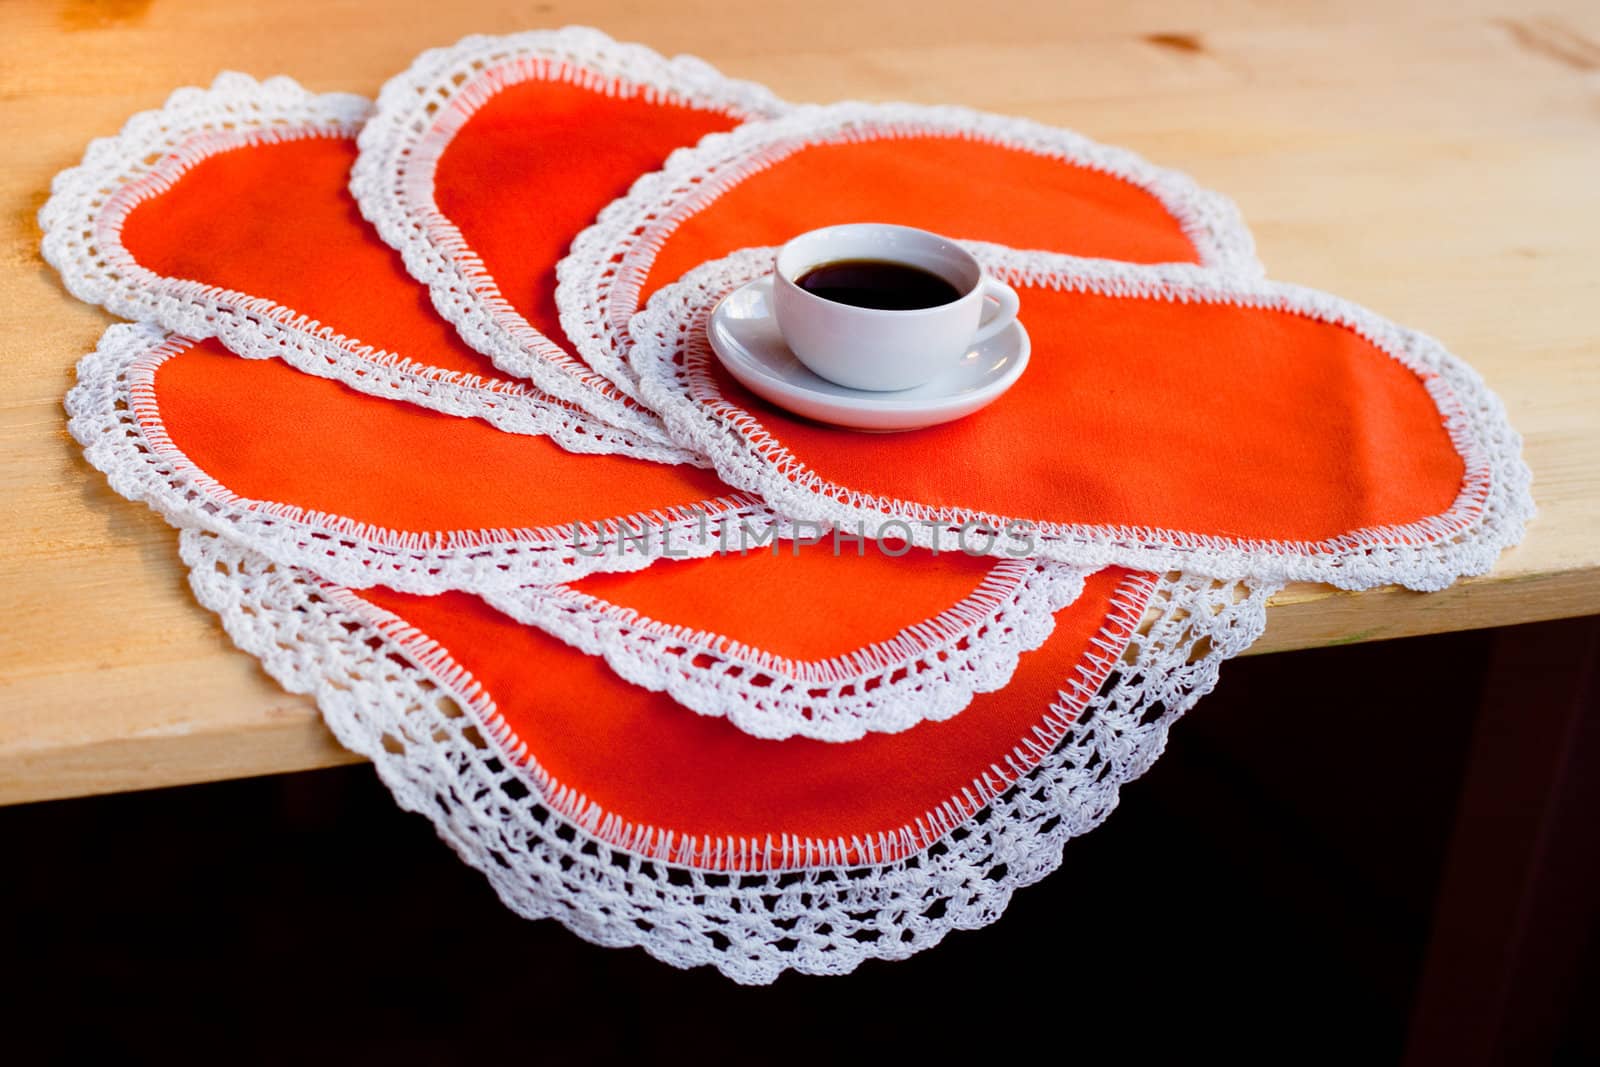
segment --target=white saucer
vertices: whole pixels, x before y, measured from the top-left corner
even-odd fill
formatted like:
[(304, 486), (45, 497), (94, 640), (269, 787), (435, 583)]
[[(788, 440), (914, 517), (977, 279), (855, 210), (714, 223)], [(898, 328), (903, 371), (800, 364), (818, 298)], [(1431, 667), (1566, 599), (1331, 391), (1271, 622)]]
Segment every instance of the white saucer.
[(969, 350), (955, 367), (922, 386), (894, 392), (876, 392), (850, 389), (820, 378), (797, 360), (778, 331), (772, 305), (772, 279), (770, 275), (745, 284), (724, 298), (712, 312), (707, 328), (708, 339), (720, 362), (736, 380), (759, 396), (794, 413), (834, 425), (872, 431), (896, 431), (922, 428), (962, 418), (993, 402), (1016, 382), (1028, 364), (1031, 346), (1027, 331), (1016, 321), (988, 341)]

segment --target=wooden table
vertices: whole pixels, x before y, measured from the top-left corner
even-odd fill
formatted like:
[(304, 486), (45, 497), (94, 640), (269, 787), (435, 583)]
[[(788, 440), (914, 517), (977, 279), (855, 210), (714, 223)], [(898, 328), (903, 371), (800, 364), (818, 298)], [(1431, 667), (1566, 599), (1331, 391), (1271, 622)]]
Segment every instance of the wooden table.
[(823, 0), (791, 5), (549, 0), (512, 5), (471, 0), (422, 7), (339, 0), (230, 5), (191, 0), (7, 0), (0, 10), (0, 103), (8, 144), (0, 163), (3, 222), (0, 463), (6, 518), (0, 537), (0, 803), (319, 767), (350, 760), (322, 726), (311, 703), (282, 693), (190, 598), (171, 530), (149, 510), (113, 495), (68, 438), (61, 404), (76, 358), (93, 347), (109, 317), (68, 297), (39, 255), (36, 216), (55, 172), (76, 162), (90, 138), (113, 133), (132, 112), (158, 106), (174, 86), (208, 83), (218, 69), (293, 76), (312, 89), (373, 93), (420, 50), (468, 34), (587, 22), (666, 52), (690, 51), (793, 100), (884, 99), (961, 103), (1067, 125), (1185, 171), (1238, 199), (1273, 277), (1329, 289), (1439, 337), (1483, 372), (1526, 437), (1541, 512), (1524, 543), (1492, 575), (1428, 597), (1389, 589), (1355, 595), (1299, 585), (1277, 597), (1259, 652), (1600, 613), (1600, 98), (1600, 5), (1554, 0), (1530, 18), (1507, 3), (1397, 3), (1017, 4), (1015, 10), (936, 0), (900, 5)]

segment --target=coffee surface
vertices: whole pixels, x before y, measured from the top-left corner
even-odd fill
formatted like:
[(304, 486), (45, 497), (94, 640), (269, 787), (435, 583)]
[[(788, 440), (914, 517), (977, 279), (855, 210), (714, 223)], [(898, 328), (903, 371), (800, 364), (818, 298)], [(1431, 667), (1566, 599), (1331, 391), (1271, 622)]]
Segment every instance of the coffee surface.
[(885, 310), (913, 310), (933, 307), (952, 302), (962, 296), (955, 285), (935, 273), (903, 263), (869, 259), (831, 261), (809, 269), (795, 281), (800, 288), (825, 299), (857, 307)]

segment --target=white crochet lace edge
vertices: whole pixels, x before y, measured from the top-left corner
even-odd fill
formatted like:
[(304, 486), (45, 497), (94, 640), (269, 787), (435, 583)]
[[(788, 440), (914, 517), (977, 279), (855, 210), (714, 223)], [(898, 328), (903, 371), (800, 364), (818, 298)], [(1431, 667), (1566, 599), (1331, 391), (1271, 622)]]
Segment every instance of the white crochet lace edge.
[(1011, 679), (1021, 654), (1038, 648), (1054, 630), (1054, 614), (1083, 592), (1084, 570), (1033, 561), (1008, 560), (997, 562), (977, 590), (938, 615), (850, 653), (821, 660), (797, 661), (702, 630), (664, 623), (565, 586), (524, 588), (485, 596), (495, 608), (523, 623), (534, 625), (588, 654), (601, 656), (624, 680), (663, 693), (699, 714), (725, 717), (746, 734), (777, 740), (796, 736), (831, 742), (853, 741), (870, 732), (899, 732), (923, 721), (948, 719), (966, 708), (976, 693), (998, 691)]
[(152, 322), (181, 335), (199, 339), (215, 336), (233, 352), (248, 358), (280, 358), (301, 371), (337, 381), (362, 392), (458, 416), (479, 418), (507, 432), (548, 436), (564, 447), (578, 453), (620, 453), (670, 463), (698, 461), (659, 437), (643, 438), (598, 419), (572, 404), (543, 395), (522, 382), (498, 380), (432, 366), (406, 356), (374, 348), (270, 300), (226, 288), (160, 275), (139, 264), (121, 241), (123, 223), (136, 205), (162, 193), (205, 157), (246, 146), (317, 137), (353, 139), (372, 109), (369, 100), (348, 94), (313, 95), (286, 77), (259, 82), (243, 74), (224, 72), (209, 89), (186, 88), (175, 91), (161, 109), (134, 115), (117, 136), (92, 141), (81, 164), (55, 176), (51, 197), (39, 213), (43, 253), (75, 296), (131, 320)]
[(811, 146), (934, 135), (951, 135), (1028, 152), (1117, 177), (1153, 195), (1180, 224), (1205, 266), (1251, 278), (1263, 275), (1252, 237), (1233, 201), (1202, 187), (1183, 173), (1155, 166), (1129, 150), (1097, 143), (1075, 132), (1022, 119), (956, 107), (848, 102), (834, 105), (801, 107), (775, 120), (749, 123), (727, 132), (708, 135), (698, 145), (674, 152), (661, 171), (640, 178), (626, 196), (614, 202), (574, 242), (570, 254), (558, 264), (556, 300), (563, 328), (582, 358), (629, 396), (638, 396), (636, 379), (628, 363), (628, 320), (639, 308), (639, 296), (661, 247), (678, 227), (746, 179)]
[[(637, 569), (655, 557), (639, 553), (616, 559), (638, 542), (615, 535), (619, 529), (667, 530), (655, 555), (710, 555), (719, 549), (718, 523), (695, 513), (632, 516), (606, 524), (613, 534), (585, 545), (585, 552), (604, 551), (602, 561), (572, 550), (572, 529), (460, 531), (423, 537), (356, 523), (346, 518), (237, 496), (197, 467), (165, 433), (153, 387), (157, 367), (192, 344), (148, 326), (121, 325), (110, 328), (99, 349), (80, 363), (79, 382), (67, 398), (71, 431), (120, 494), (149, 504), (177, 527), (194, 526), (224, 534), (271, 558), (312, 569), (347, 586), (385, 585), (416, 592), (461, 589), (483, 593), (498, 608), (588, 653), (601, 655), (623, 678), (667, 694), (704, 715), (725, 715), (742, 730), (763, 737), (803, 736), (837, 742), (956, 715), (979, 693), (1001, 688), (1014, 672), (1019, 654), (1039, 646), (1054, 628), (1053, 614), (1082, 592), (1082, 571), (1028, 561), (1000, 561), (976, 591), (939, 615), (855, 652), (819, 661), (797, 662), (712, 633), (660, 622), (568, 587), (526, 585), (550, 574), (575, 576), (594, 569)], [(721, 519), (766, 530), (769, 516), (744, 507)], [(771, 550), (790, 547), (775, 539)]]
[(379, 584), (411, 592), (430, 593), (453, 589), (487, 593), (523, 585), (570, 581), (594, 572), (637, 570), (662, 557), (691, 558), (716, 554), (720, 541), (775, 529), (774, 537), (791, 537), (795, 529), (753, 498), (739, 493), (645, 514), (532, 528), (400, 532), (342, 516), (238, 496), (193, 463), (170, 439), (161, 420), (152, 384), (157, 366), (195, 343), (148, 324), (117, 324), (107, 329), (96, 350), (78, 362), (78, 381), (65, 398), (70, 430), (92, 465), (105, 473), (115, 492), (146, 503), (177, 527), (194, 526), (224, 534), (250, 549), (289, 564), (309, 567), (333, 582), (360, 588)]
[(190, 530), (181, 537), (195, 595), (289, 692), (312, 694), (341, 744), (370, 759), (402, 808), (425, 814), (464, 861), (484, 873), (508, 908), (527, 918), (554, 917), (588, 942), (613, 947), (637, 946), (675, 967), (710, 965), (740, 983), (769, 983), (785, 970), (816, 974), (846, 974), (867, 959), (901, 959), (933, 946), (951, 930), (980, 928), (998, 919), (1016, 889), (1034, 883), (1060, 865), (1064, 842), (1099, 825), (1116, 805), (1120, 786), (1143, 773), (1163, 749), (1169, 726), (1214, 686), (1221, 661), (1241, 652), (1261, 634), (1269, 588), (1246, 590), (1191, 578), (1130, 577), (1119, 609), (1130, 626), (1146, 611), (1144, 634), (1105, 645), (1094, 689), (1085, 688), (1081, 663), (1034, 737), (1023, 740), (1014, 756), (979, 773), (969, 794), (891, 841), (910, 850), (895, 860), (844, 858), (870, 852), (874, 842), (689, 842), (649, 828), (629, 828), (550, 779), (497, 717), (491, 697), (443, 649), (406, 622), (302, 571), (281, 567), (217, 537)]
[(1032, 529), (1038, 557), (1090, 568), (1115, 565), (1155, 570), (1183, 569), (1224, 580), (1320, 581), (1351, 590), (1396, 583), (1418, 590), (1438, 590), (1461, 576), (1487, 572), (1504, 549), (1518, 542), (1534, 509), (1519, 435), (1511, 428), (1501, 402), (1474, 371), (1425, 334), (1408, 330), (1331, 294), (1261, 279), (1234, 277), (1186, 264), (1148, 266), (1014, 250), (969, 241), (968, 246), (989, 268), (1015, 285), (1075, 290), (1122, 297), (1224, 303), (1300, 314), (1352, 330), (1422, 378), (1465, 468), (1463, 487), (1448, 511), (1411, 524), (1363, 529), (1317, 543), (1237, 539), (1156, 528), (1047, 523), (966, 508), (938, 507), (873, 495), (825, 481), (765, 430), (755, 415), (722, 398), (712, 375), (704, 322), (719, 299), (735, 287), (769, 272), (773, 249), (748, 249), (700, 267), (655, 295), (630, 324), (633, 363), (645, 400), (663, 415), (676, 440), (709, 456), (720, 476), (731, 485), (762, 495), (774, 509), (793, 518), (863, 530), (868, 536), (907, 526), (914, 544), (951, 550), (963, 544), (962, 524), (976, 522), (995, 530)]
[(648, 442), (671, 447), (670, 439), (656, 416), (535, 328), (500, 291), (495, 280), (456, 226), (439, 210), (434, 193), (437, 164), (453, 138), (480, 107), (506, 87), (531, 80), (563, 80), (611, 95), (630, 95), (757, 119), (781, 113), (787, 106), (761, 85), (730, 79), (691, 55), (668, 59), (641, 45), (620, 43), (589, 27), (571, 27), (498, 36), (470, 36), (450, 47), (428, 51), (382, 88), (374, 115), (361, 133), (359, 158), (352, 170), (351, 189), (364, 215), (388, 243), (400, 251), (412, 276), (428, 286), (436, 310), (456, 327), (463, 339), (508, 373), (528, 379), (545, 392), (572, 403)]

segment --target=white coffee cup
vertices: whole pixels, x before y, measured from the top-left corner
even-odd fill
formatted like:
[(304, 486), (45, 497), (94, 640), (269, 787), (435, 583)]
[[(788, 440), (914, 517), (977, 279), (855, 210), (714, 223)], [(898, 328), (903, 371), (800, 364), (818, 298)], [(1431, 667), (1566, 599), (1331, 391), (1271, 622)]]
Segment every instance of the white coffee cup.
[[(917, 387), (953, 368), (967, 351), (998, 334), (1015, 320), (1020, 302), (1015, 289), (987, 274), (973, 256), (952, 240), (927, 231), (899, 225), (862, 223), (832, 226), (803, 233), (782, 246), (775, 258), (773, 305), (779, 331), (796, 357), (815, 374), (848, 388), (871, 391), (893, 391)], [(959, 296), (946, 304), (907, 310), (860, 307), (831, 300), (801, 288), (797, 281), (812, 269), (830, 263), (852, 260), (877, 260), (903, 264), (931, 272), (952, 284)], [(985, 319), (983, 306), (992, 299), (998, 307)]]

